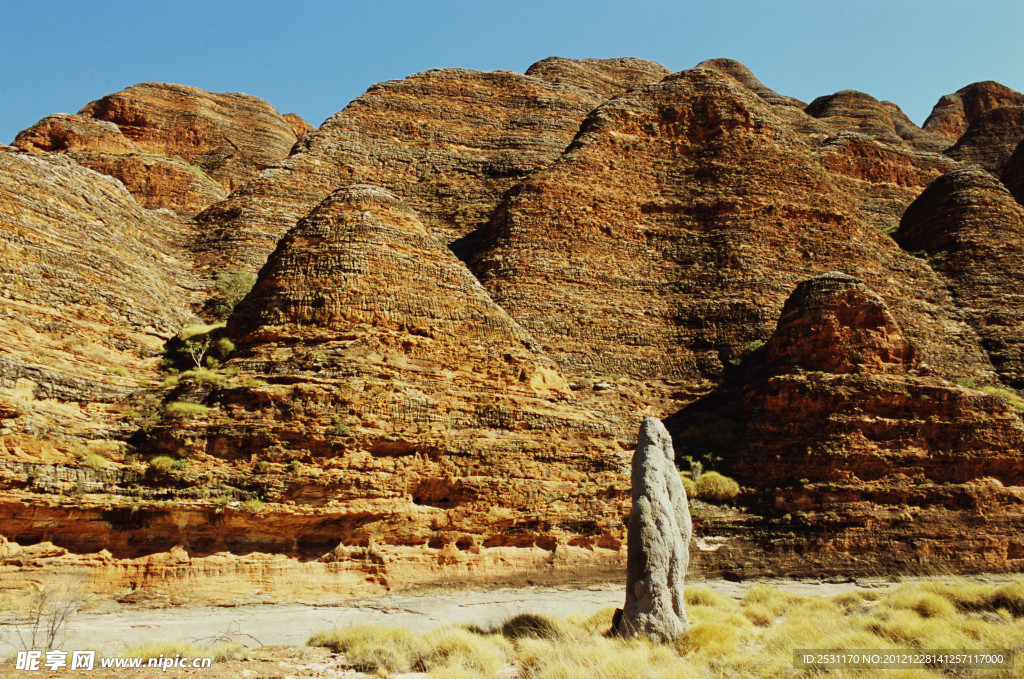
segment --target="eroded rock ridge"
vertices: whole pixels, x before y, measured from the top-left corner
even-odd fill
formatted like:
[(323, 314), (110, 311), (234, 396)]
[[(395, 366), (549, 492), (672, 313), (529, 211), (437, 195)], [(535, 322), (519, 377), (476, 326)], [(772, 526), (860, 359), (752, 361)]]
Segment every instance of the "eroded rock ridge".
[(1021, 254), (1024, 96), (995, 82), (975, 83), (942, 98), (921, 128), (892, 103), (842, 88), (806, 103), (773, 91), (736, 60), (712, 59), (677, 73), (643, 59), (549, 59), (521, 73), (437, 69), (373, 86), (317, 129), (255, 97), (158, 83), (136, 85), (89, 103), (78, 113), (47, 116), (0, 150), (0, 522), (11, 579), (81, 563), (104, 570), (106, 587), (159, 588), (187, 579), (212, 598), (253, 578), (265, 592), (319, 594), (344, 581), (352, 592), (455, 579), (552, 581), (617, 572), (627, 566), (628, 461), (638, 416), (665, 419), (678, 453), (730, 473), (744, 486), (733, 506), (705, 505), (696, 519), (692, 569), (709, 573), (850, 574), (939, 566), (955, 571), (1024, 569), (1023, 399)]

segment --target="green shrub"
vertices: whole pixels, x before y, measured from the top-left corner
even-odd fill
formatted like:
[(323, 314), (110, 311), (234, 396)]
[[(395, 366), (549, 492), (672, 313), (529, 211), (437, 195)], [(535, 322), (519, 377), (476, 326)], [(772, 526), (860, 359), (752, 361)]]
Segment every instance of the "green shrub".
[(237, 304), (245, 297), (255, 284), (257, 278), (251, 273), (241, 269), (229, 269), (217, 273), (214, 282), (211, 309), (214, 314), (221, 318), (225, 318), (231, 314)]
[(561, 631), (556, 622), (545, 616), (530, 614), (520, 614), (513, 617), (503, 624), (500, 629), (501, 634), (507, 638), (514, 640), (522, 638), (533, 638), (554, 639), (562, 635)]
[(690, 476), (685, 472), (679, 472), (682, 483), (688, 499), (692, 499), (696, 497), (696, 485)]
[(179, 401), (165, 405), (164, 412), (167, 417), (175, 419), (185, 419), (205, 414), (209, 412), (209, 407), (199, 403)]
[(183, 342), (200, 335), (208, 335), (214, 331), (225, 327), (226, 323), (222, 322), (211, 324), (205, 324), (201, 322), (191, 323), (184, 325), (178, 335), (179, 339)]
[(197, 384), (204, 385), (211, 385), (213, 386), (221, 384), (226, 380), (225, 376), (205, 368), (199, 368), (186, 371), (178, 375), (179, 379), (193, 379)]
[(351, 435), (351, 430), (347, 422), (342, 418), (336, 415), (331, 418), (331, 424), (327, 431), (331, 436), (340, 437), (347, 437)]
[(732, 500), (739, 494), (740, 486), (736, 481), (717, 472), (709, 471), (702, 474), (695, 484), (696, 497), (705, 500), (716, 502), (727, 502)]
[(765, 345), (765, 341), (760, 339), (755, 339), (747, 344), (745, 347), (745, 353), (751, 353), (756, 351)]
[(197, 176), (208, 184), (216, 188), (222, 188), (220, 184), (213, 179), (201, 166), (192, 163), (184, 162), (185, 165)]
[(699, 480), (703, 472), (703, 465), (701, 461), (688, 458), (690, 465), (690, 478), (695, 482)]
[(220, 358), (223, 359), (227, 358), (236, 348), (235, 344), (227, 337), (220, 337), (214, 345), (215, 351)]

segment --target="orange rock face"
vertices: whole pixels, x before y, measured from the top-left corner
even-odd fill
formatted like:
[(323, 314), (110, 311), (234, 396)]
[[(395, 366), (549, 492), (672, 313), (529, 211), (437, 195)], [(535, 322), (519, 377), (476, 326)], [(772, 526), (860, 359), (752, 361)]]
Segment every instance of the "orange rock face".
[(138, 151), (113, 123), (67, 114), (56, 114), (45, 118), (34, 125), (18, 134), (12, 145), (17, 148), (30, 152), (45, 153), (85, 151), (110, 154), (132, 153)]
[(162, 157), (143, 154), (119, 155), (83, 152), (70, 154), (72, 158), (82, 166), (118, 179), (143, 207), (149, 209), (166, 208), (184, 216), (195, 215), (211, 204), (224, 199), (227, 195), (220, 185), (216, 183), (201, 171), (183, 162)]
[(1024, 95), (994, 81), (983, 81), (966, 86), (955, 93), (942, 96), (923, 125), (924, 129), (956, 141), (967, 131), (968, 127), (986, 112), (997, 107), (1024, 105)]
[[(364, 592), (440, 581), (513, 582), (621, 576), (629, 496), (628, 461), (642, 416), (664, 417), (679, 453), (734, 475), (745, 487), (733, 508), (696, 505), (694, 568), (707, 573), (821, 575), (940, 567), (954, 571), (1024, 569), (1024, 435), (1021, 350), (1021, 95), (995, 83), (976, 83), (942, 99), (922, 130), (891, 103), (848, 89), (805, 103), (770, 90), (739, 62), (715, 58), (679, 74), (640, 59), (551, 59), (520, 73), (439, 69), (374, 86), (318, 129), (253, 97), (147, 82), (97, 100), (76, 116), (49, 116), (0, 149), (0, 533), (0, 581), (15, 587), (47, 569), (93, 568), (114, 592), (140, 587), (219, 600), (245, 597), (256, 582), (266, 598)], [(208, 296), (242, 298), (224, 327), (181, 327), (210, 308)], [(259, 273), (247, 296), (241, 269)]]
[[(750, 355), (722, 387), (667, 419), (683, 455), (717, 462), (743, 484), (759, 487), (752, 509), (760, 516), (756, 532), (741, 534), (729, 550), (715, 556), (721, 567), (758, 572), (774, 568), (743, 555), (739, 545), (768, 550), (778, 562), (812, 573), (814, 567), (855, 573), (880, 549), (891, 568), (912, 568), (916, 565), (1010, 569), (1024, 565), (1024, 544), (1015, 528), (1024, 517), (1023, 428), (1009, 392), (961, 387), (934, 377), (914, 360), (913, 351), (880, 298), (853, 277), (825, 273), (801, 283), (787, 302), (777, 329), (764, 347)], [(965, 560), (956, 555), (959, 550), (972, 554)], [(992, 522), (978, 516), (989, 512)], [(978, 521), (987, 523), (979, 534)], [(831, 536), (822, 541), (821, 529)]]
[(904, 372), (917, 362), (916, 350), (905, 338), (881, 298), (867, 291), (862, 283), (852, 276), (830, 272), (800, 283), (784, 305), (776, 330), (767, 344), (766, 350), (769, 363), (777, 367), (842, 374), (869, 370), (873, 372)]
[[(662, 66), (639, 60), (550, 60), (537, 64), (537, 76), (502, 71), (486, 73), (453, 69), (434, 70), (374, 86), (301, 142), (293, 154), (199, 218), (210, 234), (207, 247), (225, 261), (243, 262), (254, 270), (260, 266), (279, 238), (333, 190), (351, 183), (367, 182), (391, 190), (419, 213), (434, 235), (448, 243), (467, 236), (486, 222), (502, 194), (522, 178), (552, 162), (572, 139), (587, 111), (637, 82), (658, 80), (668, 73)], [(472, 248), (471, 238), (458, 250)]]
[(197, 165), (228, 191), (236, 189), (264, 168), (286, 156), (297, 137), (290, 124), (271, 106), (257, 97), (236, 93), (217, 94), (190, 87), (161, 83), (143, 83), (104, 97), (85, 106), (78, 115), (114, 123), (139, 151), (175, 156)]
[(306, 134), (317, 129), (295, 113), (286, 113), (283, 117), (288, 124), (297, 138), (300, 138)]
[[(169, 421), (153, 429), (155, 450), (218, 458), (221, 471), (236, 474), (262, 462), (265, 467), (263, 498), (278, 501), (302, 499), (312, 504), (365, 503), (356, 518), (348, 508), (329, 509), (320, 521), (331, 518), (349, 527), (318, 538), (315, 524), (300, 533), (324, 552), (342, 542), (351, 546), (376, 540), (409, 545), (466, 540), (482, 546), (526, 545), (551, 539), (540, 531), (537, 515), (540, 506), (558, 505), (543, 524), (567, 541), (616, 542), (618, 517), (602, 515), (600, 503), (622, 498), (615, 482), (625, 461), (615, 439), (616, 428), (576, 401), (555, 364), (538, 350), (536, 342), (497, 306), (464, 266), (397, 197), (378, 187), (355, 185), (334, 192), (280, 242), (253, 289), (228, 322), (227, 333), (239, 347), (227, 365), (243, 378), (262, 381), (253, 387), (237, 382), (214, 389), (204, 400), (217, 412), (185, 428)], [(290, 472), (294, 465), (308, 467), (319, 488)], [(234, 422), (229, 428), (220, 425), (222, 415)]]
[(721, 379), (725, 366), (751, 342), (767, 339), (795, 283), (808, 274), (833, 270), (856, 273), (873, 281), (928, 361), (962, 375), (991, 371), (965, 325), (949, 313), (952, 304), (934, 273), (862, 220), (860, 212), (793, 127), (761, 96), (715, 70), (698, 68), (631, 91), (592, 112), (573, 144), (557, 162), (521, 183), (498, 208), (487, 236), (489, 246), (473, 260), (473, 268), (496, 301), (537, 338), (568, 375), (625, 374), (644, 381), (661, 381), (666, 392), (678, 390), (674, 383)]
[(121, 420), (122, 404), (144, 401), (140, 394), (158, 377), (155, 355), (188, 317), (190, 294), (186, 289), (191, 263), (183, 247), (188, 235), (177, 222), (143, 210), (119, 182), (87, 169), (63, 155), (39, 156), (0, 146), (0, 293), (2, 297), (0, 373), (0, 449), (5, 459), (51, 463), (63, 459), (57, 451), (113, 449), (136, 428)]
[(287, 156), (292, 144), (311, 127), (295, 115), (288, 121), (264, 101), (242, 94), (214, 94), (195, 88), (146, 82), (88, 104), (77, 116), (60, 114), (48, 117), (18, 134), (13, 146), (34, 153), (69, 153), (82, 165), (120, 180), (141, 205), (150, 209), (166, 208), (188, 218), (217, 202), (273, 162)]
[(1024, 311), (1018, 303), (1024, 291), (1024, 268), (1021, 263), (1024, 232), (1024, 207), (1015, 201), (1004, 185), (987, 173), (974, 168), (963, 168), (952, 171), (934, 182), (906, 211), (896, 236), (902, 247), (927, 254), (931, 266), (947, 280), (967, 318), (980, 336), (1002, 380), (1015, 388), (1024, 387)]

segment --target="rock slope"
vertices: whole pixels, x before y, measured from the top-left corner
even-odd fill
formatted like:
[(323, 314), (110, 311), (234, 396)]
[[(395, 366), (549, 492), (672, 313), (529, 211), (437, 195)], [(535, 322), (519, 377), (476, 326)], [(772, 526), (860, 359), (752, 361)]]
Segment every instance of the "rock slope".
[(634, 59), (577, 61), (550, 58), (524, 74), (501, 71), (486, 73), (455, 69), (438, 69), (375, 85), (313, 133), (305, 137), (288, 159), (268, 169), (249, 185), (201, 215), (200, 220), (211, 233), (209, 247), (221, 258), (258, 268), (280, 237), (334, 189), (352, 183), (371, 183), (393, 191), (420, 215), (432, 233), (447, 244), (472, 232), (487, 220), (502, 194), (523, 177), (553, 161), (570, 142), (584, 116), (600, 102), (638, 82), (656, 81), (669, 72), (658, 64)]
[(85, 166), (120, 180), (143, 206), (151, 209), (168, 208), (189, 218), (218, 201), (271, 164), (285, 157), (296, 140), (312, 128), (296, 115), (287, 120), (263, 100), (244, 94), (216, 94), (195, 88), (159, 83), (142, 83), (90, 103), (78, 115), (58, 114), (45, 118), (19, 134), (12, 144), (19, 149), (39, 154), (66, 153)]
[(197, 165), (228, 191), (236, 189), (266, 167), (286, 156), (298, 136), (291, 124), (263, 99), (240, 93), (212, 93), (196, 88), (164, 83), (142, 83), (89, 103), (79, 112), (80, 116), (113, 123), (142, 152), (167, 154)]
[[(404, 545), (461, 543), (483, 546), (525, 546), (560, 535), (563, 542), (616, 540), (616, 517), (600, 517), (601, 503), (618, 499), (620, 490), (611, 491), (624, 463), (614, 429), (576, 401), (555, 365), (537, 350), (535, 341), (493, 302), (467, 269), (396, 196), (379, 187), (355, 185), (335, 191), (281, 240), (250, 293), (229, 320), (226, 332), (238, 348), (226, 365), (238, 375), (201, 399), (214, 410), (183, 427), (172, 420), (153, 428), (154, 449), (201, 462), (207, 455), (227, 461), (237, 471), (262, 469), (244, 485), (269, 500), (336, 506), (337, 527), (324, 533), (322, 519), (298, 532), (302, 555), (319, 557), (340, 544), (355, 546), (373, 541)], [(195, 398), (203, 391), (182, 385), (177, 396)]]
[(883, 550), (889, 567), (910, 568), (926, 563), (933, 568), (1017, 568), (1024, 564), (1024, 546), (1015, 527), (1024, 517), (1023, 430), (1019, 400), (1008, 390), (959, 386), (928, 373), (884, 302), (859, 279), (840, 273), (826, 273), (801, 282), (787, 301), (775, 331), (764, 347), (750, 355), (728, 383), (668, 419), (681, 454), (726, 468), (741, 483), (759, 488), (753, 503), (765, 519), (762, 548), (776, 554), (780, 562), (802, 560), (830, 570), (857, 571), (875, 550)]
[(1024, 95), (994, 81), (983, 81), (966, 86), (955, 93), (942, 96), (935, 106), (922, 127), (927, 131), (941, 135), (955, 142), (961, 138), (971, 125), (977, 121), (983, 114), (993, 109), (1004, 106), (1024, 106)]
[(157, 374), (154, 358), (190, 315), (188, 286), (191, 264), (182, 247), (189, 237), (176, 222), (143, 209), (117, 181), (82, 167), (64, 155), (39, 156), (0, 146), (0, 249), (0, 294), (3, 298), (0, 334), (4, 351), (0, 357), (0, 401), (8, 411), (2, 432), (11, 436), (1, 446), (7, 455), (20, 460), (24, 451), (54, 450), (55, 443), (66, 450), (83, 441), (125, 437), (127, 426), (118, 423), (123, 406), (138, 398)]
[[(805, 103), (772, 91), (739, 62), (714, 58), (679, 74), (640, 59), (549, 59), (522, 73), (439, 69), (374, 86), (317, 130), (253, 97), (148, 82), (99, 99), (75, 115), (50, 115), (0, 149), (0, 530), (0, 578), (16, 587), (46, 569), (95, 568), (107, 589), (149, 591), (184, 582), (201, 597), (244, 596), (255, 582), (265, 595), (320, 596), (339, 587), (354, 593), (425, 582), (559, 580), (622, 572), (630, 489), (626, 460), (642, 416), (666, 418), (679, 454), (731, 472), (745, 485), (734, 508), (695, 503), (693, 569), (710, 573), (818, 575), (941, 566), (952, 570), (1021, 569), (1022, 559), (1020, 285), (1022, 95), (995, 83), (976, 83), (941, 99), (921, 129), (891, 103), (845, 89)], [(236, 299), (245, 293), (243, 269), (260, 275), (225, 327), (193, 325), (212, 308), (203, 289), (233, 281)]]
[(968, 167), (952, 171), (933, 182), (905, 212), (896, 238), (905, 249), (925, 253), (932, 268), (947, 280), (960, 308), (979, 335), (1003, 381), (1016, 388), (1024, 387), (1024, 267), (1021, 263), (1024, 252), (1024, 207), (1017, 203), (1004, 185), (987, 173), (979, 169)]
[(779, 114), (761, 95), (715, 69), (696, 68), (620, 96), (593, 111), (562, 158), (515, 187), (499, 208), (486, 234), (488, 245), (473, 261), (474, 270), (497, 302), (528, 330), (570, 376), (628, 375), (639, 380), (661, 382), (666, 393), (707, 379), (718, 380), (750, 342), (766, 340), (792, 287), (807, 275), (835, 269), (856, 272), (876, 285), (929, 362), (950, 374), (990, 379), (992, 369), (970, 330), (956, 315), (941, 280), (923, 263), (907, 254), (863, 219), (860, 211), (787, 119), (799, 113)]

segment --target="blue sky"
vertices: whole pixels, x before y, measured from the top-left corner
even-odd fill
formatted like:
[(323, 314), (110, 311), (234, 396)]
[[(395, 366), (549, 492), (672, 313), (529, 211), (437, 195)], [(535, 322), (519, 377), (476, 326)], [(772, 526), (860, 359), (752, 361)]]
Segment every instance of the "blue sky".
[(10, 142), (17, 132), (52, 112), (75, 112), (90, 101), (140, 81), (176, 82), (215, 91), (240, 91), (262, 97), (284, 112), (297, 112), (316, 126), (375, 83), (439, 66), (522, 71), (545, 56), (584, 57), (634, 56), (655, 60), (674, 70), (684, 70), (709, 57), (730, 57), (744, 62), (769, 88), (805, 100), (844, 89), (857, 89), (897, 103), (920, 125), (938, 98), (971, 82), (992, 79), (1024, 92), (1024, 3), (1020, 0), (864, 0), (739, 0), (658, 2), (645, 0), (429, 2), (282, 0), (148, 2), (19, 1), (0, 0), (0, 88), (0, 142)]

